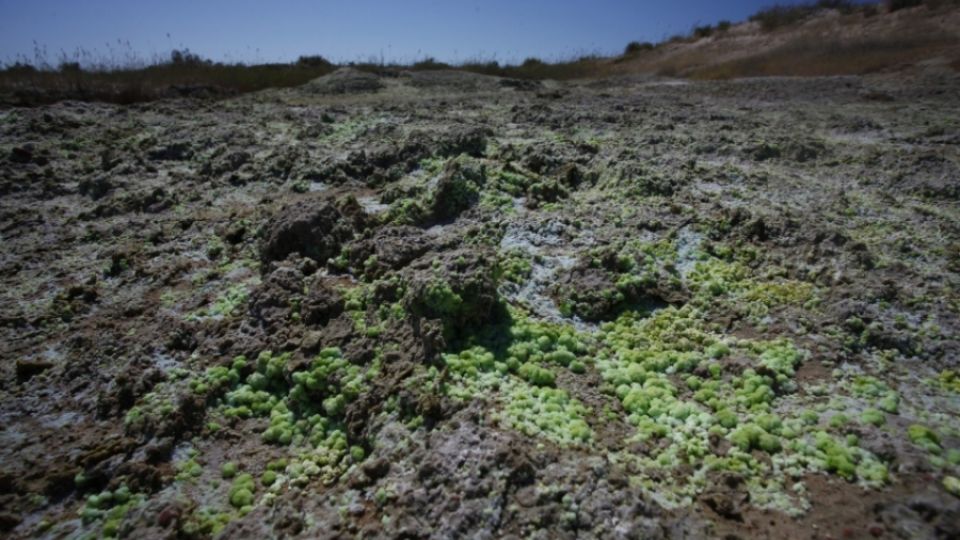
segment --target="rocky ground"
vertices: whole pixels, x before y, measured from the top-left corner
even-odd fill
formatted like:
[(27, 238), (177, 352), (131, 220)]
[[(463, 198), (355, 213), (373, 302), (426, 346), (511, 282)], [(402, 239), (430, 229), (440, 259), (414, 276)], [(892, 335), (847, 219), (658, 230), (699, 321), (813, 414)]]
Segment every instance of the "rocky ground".
[(572, 83), (531, 83), (450, 72), (376, 76), (344, 70), (303, 87), (215, 101), (171, 100), (132, 106), (70, 102), (0, 112), (0, 529), (5, 537), (308, 538), (951, 538), (960, 535), (960, 118), (960, 76), (950, 70), (863, 78), (766, 79), (697, 83), (635, 77)]

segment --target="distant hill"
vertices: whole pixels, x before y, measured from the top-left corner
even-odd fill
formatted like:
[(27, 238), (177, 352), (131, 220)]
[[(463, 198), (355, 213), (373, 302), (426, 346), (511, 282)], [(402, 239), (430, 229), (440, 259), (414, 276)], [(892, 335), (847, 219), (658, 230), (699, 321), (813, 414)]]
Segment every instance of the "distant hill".
[[(929, 1), (925, 2), (896, 2), (877, 5), (853, 6), (838, 1), (795, 7), (776, 7), (758, 13), (747, 22), (695, 28), (690, 36), (677, 37), (653, 47), (635, 44), (622, 56), (608, 61), (602, 71), (610, 73), (652, 73), (682, 77), (708, 79), (759, 76), (809, 76), (871, 73), (920, 66), (948, 66), (960, 70), (960, 1)], [(920, 4), (897, 10), (902, 4)], [(832, 4), (839, 7), (819, 7)]]

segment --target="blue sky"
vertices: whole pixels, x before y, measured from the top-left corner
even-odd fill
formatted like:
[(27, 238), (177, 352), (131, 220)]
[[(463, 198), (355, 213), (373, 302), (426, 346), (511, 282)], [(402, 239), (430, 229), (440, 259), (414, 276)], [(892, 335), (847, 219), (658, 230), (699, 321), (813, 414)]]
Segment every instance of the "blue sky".
[(168, 54), (171, 49), (184, 47), (213, 60), (253, 62), (291, 61), (301, 54), (319, 54), (336, 61), (364, 61), (382, 55), (386, 60), (411, 61), (429, 55), (444, 61), (455, 62), (478, 58), (511, 63), (532, 56), (553, 60), (588, 53), (615, 53), (632, 40), (656, 41), (677, 33), (685, 33), (696, 23), (714, 23), (722, 19), (741, 20), (773, 0), (469, 0), (115, 0), (0, 0), (0, 62), (11, 62), (20, 55), (33, 59), (35, 44), (46, 49), (46, 60), (56, 62), (63, 50), (71, 54), (80, 47), (97, 57), (122, 62), (130, 53), (142, 59)]

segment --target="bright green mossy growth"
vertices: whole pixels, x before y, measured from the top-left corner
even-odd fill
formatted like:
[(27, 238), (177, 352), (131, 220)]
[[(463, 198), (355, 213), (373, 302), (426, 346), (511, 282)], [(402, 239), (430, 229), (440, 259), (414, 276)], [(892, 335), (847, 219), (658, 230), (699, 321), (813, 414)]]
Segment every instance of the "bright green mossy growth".
[(852, 389), (855, 395), (863, 397), (879, 398), (884, 396), (892, 391), (886, 383), (872, 376), (861, 375), (854, 377), (852, 385)]
[(877, 406), (884, 411), (891, 414), (897, 414), (899, 409), (899, 396), (896, 392), (891, 392), (878, 401)]
[(185, 460), (176, 464), (177, 471), (176, 479), (180, 481), (191, 481), (196, 478), (201, 476), (203, 472), (202, 466), (196, 460), (194, 455)]
[(232, 506), (239, 509), (246, 507), (252, 506), (254, 502), (254, 494), (256, 487), (252, 474), (244, 473), (237, 476), (232, 485), (229, 494), (229, 501)]
[(805, 425), (810, 426), (814, 426), (818, 424), (819, 420), (819, 415), (815, 410), (806, 409), (801, 414), (801, 419)]
[(520, 173), (502, 169), (495, 172), (491, 179), (491, 186), (496, 189), (503, 191), (513, 196), (518, 197), (524, 195), (529, 187), (533, 184), (534, 180)]
[(462, 351), (458, 354), (448, 354), (444, 355), (444, 360), (450, 371), (456, 373), (469, 377), (477, 377), (480, 373), (493, 370), (496, 366), (494, 354), (479, 346)]
[(742, 293), (744, 299), (751, 302), (758, 302), (768, 307), (779, 305), (802, 305), (814, 298), (814, 288), (810, 283), (787, 279), (778, 281), (764, 282), (753, 282), (750, 287)]
[(234, 386), (241, 380), (241, 372), (246, 366), (246, 361), (244, 357), (240, 356), (236, 358), (232, 367), (220, 366), (211, 367), (207, 369), (202, 377), (189, 380), (190, 389), (199, 394), (216, 393)]
[(236, 464), (232, 462), (226, 462), (221, 467), (221, 476), (225, 479), (231, 479), (235, 477), (237, 473), (238, 469)]
[(829, 424), (832, 428), (836, 429), (840, 429), (846, 426), (849, 422), (849, 417), (843, 413), (839, 413), (834, 415), (830, 418)]
[(501, 270), (503, 279), (510, 282), (518, 284), (522, 284), (530, 277), (532, 270), (532, 262), (527, 254), (518, 250), (507, 252), (503, 257), (499, 266)]
[[(269, 425), (261, 435), (265, 442), (284, 446), (292, 445), (298, 448), (308, 475), (321, 475), (326, 479), (337, 478), (351, 463), (348, 439), (341, 424), (348, 406), (366, 390), (368, 381), (379, 372), (379, 359), (368, 367), (358, 366), (343, 358), (339, 349), (329, 348), (321, 351), (309, 365), (290, 366), (290, 354), (274, 354), (269, 351), (263, 351), (252, 365), (243, 357), (236, 358), (230, 367), (210, 368), (203, 377), (189, 383), (194, 390), (212, 396), (222, 391), (223, 398), (217, 410), (226, 416), (242, 418), (269, 417)], [(237, 472), (235, 464), (226, 463), (220, 471), (224, 478), (236, 477)], [(191, 460), (184, 465), (181, 476), (192, 477), (195, 462)], [(269, 469), (278, 473), (287, 464), (284, 460), (280, 469)]]
[(391, 203), (387, 211), (384, 213), (382, 218), (385, 223), (391, 223), (399, 225), (418, 225), (427, 221), (429, 213), (421, 200), (410, 198), (401, 198)]
[(804, 354), (789, 342), (783, 341), (779, 341), (768, 345), (759, 357), (760, 365), (776, 374), (779, 377), (792, 377), (795, 372), (795, 368), (801, 363), (804, 358)]
[(938, 376), (936, 381), (937, 385), (946, 390), (956, 393), (960, 393), (960, 373), (954, 370), (943, 370)]
[(856, 472), (856, 468), (855, 464), (856, 460), (855, 454), (845, 445), (836, 441), (835, 439), (825, 432), (818, 432), (815, 438), (816, 444), (816, 448), (824, 454), (824, 462), (826, 470), (833, 472), (849, 480), (855, 478)]
[[(606, 383), (605, 390), (620, 400), (630, 423), (636, 427), (635, 439), (658, 439), (651, 454), (629, 456), (638, 472), (639, 482), (669, 504), (688, 504), (704, 486), (703, 476), (710, 470), (734, 471), (745, 476), (759, 498), (780, 509), (789, 497), (780, 481), (784, 471), (796, 477), (821, 470), (874, 487), (887, 481), (887, 467), (864, 449), (857, 448), (855, 438), (835, 440), (828, 434), (811, 442), (810, 434), (820, 420), (816, 411), (799, 409), (796, 414), (781, 414), (780, 400), (799, 389), (794, 374), (808, 354), (786, 339), (767, 341), (738, 339), (716, 333), (707, 311), (743, 293), (749, 273), (746, 267), (729, 263), (715, 265), (699, 276), (702, 286), (696, 293), (699, 299), (711, 298), (710, 302), (693, 302), (681, 308), (667, 307), (649, 315), (626, 312), (614, 322), (603, 324), (597, 338), (596, 365)], [(727, 438), (732, 448), (727, 451), (717, 448), (715, 437)], [(747, 369), (726, 369), (727, 358), (734, 358)]]
[(729, 436), (729, 440), (743, 452), (748, 452), (755, 449), (758, 449), (771, 454), (779, 452), (782, 448), (778, 437), (756, 424), (746, 424), (735, 429)]
[(213, 536), (220, 532), (231, 520), (234, 516), (229, 512), (220, 512), (213, 509), (204, 507), (199, 509), (187, 518), (185, 522), (181, 525), (182, 532), (191, 538), (205, 536)]
[(274, 471), (284, 471), (287, 467), (289, 463), (288, 459), (284, 458), (280, 458), (271, 462), (267, 466), (267, 470)]
[(775, 380), (767, 375), (761, 375), (751, 369), (746, 369), (741, 376), (733, 381), (735, 399), (739, 406), (752, 411), (761, 412), (769, 410), (770, 406), (776, 398), (775, 385)]
[(956, 497), (960, 497), (960, 481), (957, 477), (949, 476), (945, 476), (942, 482), (943, 488)]
[(781, 420), (777, 415), (767, 413), (756, 416), (755, 420), (756, 424), (762, 428), (766, 432), (777, 435), (781, 434), (781, 429), (783, 425)]
[(529, 383), (538, 386), (553, 386), (555, 378), (553, 372), (548, 369), (543, 368), (533, 363), (528, 362), (521, 365), (518, 370), (518, 374)]
[(246, 302), (249, 295), (249, 290), (247, 284), (242, 283), (231, 286), (216, 297), (216, 298), (210, 305), (195, 312), (187, 316), (187, 320), (198, 320), (206, 318), (218, 319), (230, 316), (237, 308)]
[(877, 409), (867, 409), (862, 412), (860, 419), (863, 423), (878, 426), (883, 426), (886, 422), (886, 415), (881, 411)]
[(852, 387), (854, 394), (858, 396), (870, 399), (880, 410), (892, 414), (897, 414), (899, 407), (899, 395), (885, 382), (871, 376), (858, 376), (853, 379)]
[(102, 520), (100, 531), (103, 538), (114, 538), (119, 535), (122, 522), (128, 512), (135, 507), (141, 504), (145, 499), (144, 495), (131, 493), (127, 487), (124, 485), (114, 491), (104, 491), (98, 494), (88, 496), (84, 506), (80, 509), (79, 514), (84, 524), (90, 524)]
[(585, 420), (588, 410), (578, 401), (571, 398), (565, 390), (551, 388), (531, 387), (515, 380), (507, 383), (505, 405), (501, 417), (504, 424), (513, 429), (530, 436), (540, 436), (562, 445), (589, 443), (592, 438), (592, 431)]
[(889, 482), (889, 474), (887, 466), (883, 463), (874, 459), (862, 459), (856, 469), (856, 475), (864, 484), (872, 486), (879, 486)]
[(402, 186), (399, 191), (391, 196), (392, 201), (387, 211), (380, 216), (381, 222), (408, 225), (419, 225), (456, 218), (459, 214), (479, 201), (482, 189), (486, 181), (486, 170), (484, 162), (463, 155), (443, 162), (441, 169), (434, 168), (434, 163), (422, 169), (425, 174), (408, 177), (400, 182)]
[(724, 409), (717, 412), (715, 415), (718, 424), (727, 429), (734, 429), (739, 423), (738, 415), (730, 409)]
[(707, 308), (719, 301), (724, 303), (731, 311), (748, 316), (750, 320), (757, 322), (768, 313), (770, 309), (778, 306), (793, 305), (814, 308), (818, 301), (815, 288), (809, 283), (788, 279), (773, 273), (763, 277), (752, 277), (750, 268), (738, 260), (732, 262), (713, 257), (703, 257), (697, 263), (688, 277), (688, 286), (697, 293), (691, 302), (698, 307)]
[(919, 424), (915, 424), (908, 427), (908, 437), (915, 445), (919, 446), (929, 452), (935, 454), (940, 454), (941, 449), (939, 436), (933, 431), (927, 427)]
[(456, 293), (452, 289), (449, 284), (445, 281), (438, 279), (428, 284), (425, 291), (424, 298), (425, 305), (429, 311), (442, 317), (457, 314), (463, 304), (463, 299)]
[(504, 427), (549, 440), (561, 445), (582, 444), (592, 440), (592, 432), (585, 420), (586, 408), (564, 390), (556, 388), (556, 370), (566, 368), (573, 373), (581, 373), (586, 370), (586, 355), (588, 348), (579, 336), (553, 325), (533, 323), (527, 320), (519, 313), (512, 313), (512, 325), (507, 328), (495, 328), (485, 346), (469, 347), (456, 354), (444, 354), (443, 358), (452, 380), (446, 387), (446, 392), (456, 399), (493, 399), (501, 403), (503, 409), (495, 414)]
[(267, 470), (262, 473), (260, 480), (262, 485), (266, 487), (270, 487), (277, 481), (278, 477), (277, 473), (272, 470)]

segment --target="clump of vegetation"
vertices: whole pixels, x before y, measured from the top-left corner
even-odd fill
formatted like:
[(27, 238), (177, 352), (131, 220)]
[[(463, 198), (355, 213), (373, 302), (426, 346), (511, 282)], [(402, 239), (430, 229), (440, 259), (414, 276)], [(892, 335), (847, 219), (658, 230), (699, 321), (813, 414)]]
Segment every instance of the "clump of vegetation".
[(933, 454), (939, 454), (942, 450), (939, 436), (932, 430), (924, 425), (914, 424), (908, 427), (908, 437), (914, 444)]
[(496, 415), (503, 427), (549, 440), (562, 446), (587, 443), (593, 439), (592, 431), (585, 419), (588, 413), (584, 405), (563, 389), (556, 387), (556, 368), (566, 368), (576, 375), (586, 370), (588, 346), (572, 332), (553, 325), (534, 323), (515, 311), (509, 328), (497, 327), (490, 329), (491, 335), (480, 340), (486, 344), (470, 347), (454, 354), (445, 354), (443, 358), (454, 383), (446, 388), (447, 393), (457, 399), (478, 399), (491, 397), (502, 406)]
[[(686, 277), (695, 297), (684, 307), (666, 307), (646, 316), (628, 311), (613, 322), (603, 324), (598, 338), (597, 367), (606, 383), (605, 391), (618, 398), (626, 413), (626, 420), (636, 428), (635, 439), (654, 442), (654, 454), (624, 456), (638, 467), (647, 486), (678, 504), (684, 504), (703, 487), (697, 476), (708, 470), (734, 470), (748, 476), (750, 485), (776, 508), (791, 512), (802, 510), (803, 501), (787, 504), (782, 487), (776, 485), (783, 470), (796, 478), (808, 471), (824, 471), (868, 485), (881, 485), (887, 481), (887, 466), (869, 452), (858, 447), (855, 438), (843, 435), (850, 419), (843, 413), (833, 415), (827, 431), (819, 427), (819, 415), (813, 410), (801, 410), (789, 415), (776, 414), (777, 404), (799, 388), (793, 377), (808, 355), (787, 338), (769, 341), (737, 339), (719, 334), (709, 325), (707, 312), (721, 305), (726, 309), (746, 305), (765, 314), (767, 307), (782, 304), (807, 304), (814, 293), (808, 284), (756, 279), (745, 265), (703, 256)], [(716, 453), (710, 439), (725, 437), (733, 447), (728, 453)], [(731, 371), (725, 368), (725, 359), (735, 356), (748, 364), (746, 369)], [(661, 481), (663, 469), (686, 472), (687, 481), (676, 482), (676, 477), (668, 474), (668, 484)], [(886, 387), (876, 387), (877, 400), (889, 398), (891, 390)], [(876, 411), (866, 417), (874, 424), (882, 413)], [(767, 460), (756, 460), (756, 451), (768, 455)], [(730, 252), (727, 257), (734, 261), (738, 255)]]
[(639, 53), (645, 51), (653, 50), (655, 47), (651, 42), (645, 42), (633, 41), (628, 43), (624, 50), (624, 55), (630, 55)]
[(217, 296), (211, 304), (192, 313), (187, 316), (187, 320), (202, 320), (207, 318), (220, 319), (231, 315), (242, 305), (247, 301), (249, 294), (249, 290), (246, 284), (241, 283), (232, 285)]
[(124, 485), (113, 491), (104, 491), (98, 494), (88, 496), (80, 512), (80, 516), (84, 524), (89, 524), (101, 521), (100, 530), (101, 535), (106, 538), (115, 538), (119, 536), (122, 522), (128, 512), (143, 502), (145, 498), (142, 494), (134, 494)]
[(956, 497), (960, 497), (960, 478), (952, 476), (945, 476), (942, 482), (943, 488)]
[(919, 6), (924, 4), (924, 0), (887, 0), (887, 7), (890, 12), (894, 12), (900, 10)]
[(694, 27), (691, 33), (695, 37), (699, 39), (709, 37), (714, 34), (715, 28), (711, 25), (699, 25)]
[(820, 0), (814, 3), (810, 3), (786, 5), (776, 5), (762, 10), (751, 16), (749, 20), (759, 22), (764, 31), (771, 31), (782, 27), (799, 23), (821, 10), (828, 9), (834, 9), (846, 13), (852, 12), (856, 6), (847, 0)]
[(249, 512), (252, 508), (255, 500), (254, 493), (256, 490), (256, 485), (253, 476), (248, 473), (243, 473), (234, 480), (229, 493), (229, 501), (231, 505), (244, 513)]
[(506, 404), (501, 416), (505, 425), (528, 436), (541, 436), (562, 446), (589, 443), (594, 435), (585, 419), (589, 413), (586, 407), (577, 400), (571, 398), (565, 390), (546, 387), (530, 387), (514, 382), (508, 388), (505, 394)]
[[(23, 59), (0, 70), (0, 90), (19, 90), (22, 100), (29, 105), (47, 103), (63, 99), (79, 99), (127, 104), (148, 101), (179, 95), (180, 89), (203, 87), (206, 96), (225, 96), (271, 88), (299, 86), (313, 79), (332, 72), (337, 67), (317, 56), (306, 56), (291, 64), (230, 64), (206, 60), (188, 50), (173, 50), (168, 59), (150, 61), (139, 59), (132, 50), (121, 56), (90, 60), (94, 54), (79, 50), (75, 58), (63, 57), (56, 66), (41, 57), (30, 63)], [(80, 63), (81, 53), (85, 62)]]
[(223, 413), (229, 416), (244, 418), (255, 416), (269, 416), (270, 424), (261, 435), (265, 442), (281, 445), (307, 446), (314, 449), (317, 456), (333, 475), (347, 454), (347, 438), (341, 424), (347, 405), (360, 395), (366, 383), (377, 371), (376, 365), (365, 370), (343, 358), (338, 349), (329, 348), (322, 350), (307, 368), (292, 370), (288, 365), (288, 355), (274, 355), (268, 351), (261, 353), (257, 360), (255, 371), (225, 396)]
[[(291, 446), (298, 457), (299, 462), (267, 467), (274, 473), (260, 477), (265, 487), (273, 486), (280, 478), (280, 471), (284, 469), (291, 481), (304, 482), (313, 476), (329, 480), (336, 479), (350, 464), (364, 458), (362, 443), (351, 445), (343, 425), (347, 407), (365, 392), (370, 380), (379, 374), (379, 359), (365, 366), (350, 363), (337, 348), (325, 348), (308, 364), (291, 365), (289, 353), (278, 354), (263, 350), (254, 363), (241, 356), (235, 358), (230, 365), (210, 367), (202, 376), (185, 381), (191, 391), (204, 396), (212, 406), (208, 414), (222, 415), (228, 419), (269, 418), (269, 425), (260, 433), (263, 442), (283, 447)], [(156, 390), (146, 396), (141, 404), (131, 409), (127, 416), (128, 430), (142, 430), (173, 413), (174, 407), (161, 397), (163, 392)], [(220, 477), (235, 480), (229, 503), (242, 510), (251, 505), (255, 486), (250, 484), (251, 474), (241, 472), (234, 462), (225, 462), (220, 469)], [(202, 468), (191, 451), (190, 457), (178, 465), (178, 481), (196, 481), (202, 474)]]

